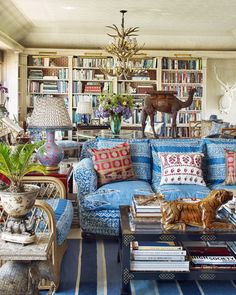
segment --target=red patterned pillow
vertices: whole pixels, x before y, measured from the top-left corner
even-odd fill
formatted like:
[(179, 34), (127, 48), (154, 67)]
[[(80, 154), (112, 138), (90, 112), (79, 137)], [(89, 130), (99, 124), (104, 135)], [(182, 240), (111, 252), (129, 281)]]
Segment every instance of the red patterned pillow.
[(226, 168), (226, 173), (225, 184), (228, 185), (235, 185), (236, 183), (236, 152), (225, 149)]
[(128, 143), (123, 143), (112, 148), (96, 149), (90, 149), (90, 152), (92, 155), (93, 164), (98, 176), (98, 185), (100, 186), (104, 184), (116, 181), (127, 180), (134, 179), (135, 177), (132, 165), (130, 153), (130, 147)]
[(167, 184), (194, 184), (206, 186), (205, 182), (203, 178), (203, 175), (201, 167), (202, 163), (202, 158), (204, 155), (200, 153), (158, 153), (161, 161), (161, 180), (160, 185)]

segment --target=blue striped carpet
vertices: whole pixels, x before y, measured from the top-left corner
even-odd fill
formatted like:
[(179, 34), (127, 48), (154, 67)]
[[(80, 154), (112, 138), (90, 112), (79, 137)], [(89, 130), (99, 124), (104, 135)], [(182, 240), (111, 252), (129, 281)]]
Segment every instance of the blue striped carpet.
[[(114, 241), (93, 241), (69, 240), (69, 247), (64, 257), (62, 268), (60, 290), (55, 294), (66, 295), (119, 295), (121, 283), (120, 278), (120, 264), (117, 263), (117, 254), (118, 244)], [(236, 294), (236, 281), (150, 281), (136, 281), (131, 285), (132, 295), (231, 295)]]

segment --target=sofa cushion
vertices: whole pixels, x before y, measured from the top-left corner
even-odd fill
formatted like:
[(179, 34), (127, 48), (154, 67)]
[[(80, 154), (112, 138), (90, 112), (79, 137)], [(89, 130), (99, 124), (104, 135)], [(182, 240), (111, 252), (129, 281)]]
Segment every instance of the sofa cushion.
[(158, 153), (161, 160), (161, 180), (160, 185), (167, 184), (191, 184), (206, 185), (203, 178), (202, 170), (201, 165), (202, 167), (202, 157), (205, 156), (201, 153)]
[[(202, 139), (152, 139), (154, 140), (150, 140), (152, 157), (153, 164), (152, 167), (152, 185), (156, 187), (158, 187), (160, 183), (161, 177), (161, 164), (160, 159), (158, 155), (159, 152), (168, 152), (175, 153), (184, 152), (188, 153), (192, 152), (194, 153), (196, 152), (203, 153), (205, 152), (204, 145), (201, 140)], [(203, 160), (203, 174), (206, 174), (204, 173), (205, 167), (205, 163)]]
[(111, 182), (132, 179), (136, 178), (135, 177), (133, 169), (132, 164), (130, 153), (130, 147), (128, 143), (123, 143), (111, 148), (95, 149), (90, 149), (90, 152), (92, 155), (93, 164), (98, 176), (98, 185), (100, 186)]
[(87, 195), (82, 198), (80, 202), (81, 207), (87, 210), (118, 210), (120, 205), (131, 205), (132, 196), (136, 193), (139, 193), (143, 191), (154, 193), (149, 183), (144, 181), (138, 180), (129, 180), (131, 181), (126, 181), (111, 183), (102, 186), (95, 192)]
[(224, 182), (226, 175), (225, 149), (236, 151), (236, 140), (234, 139), (226, 139), (216, 138), (212, 139), (208, 138), (204, 138), (203, 141), (206, 147), (206, 162), (207, 172), (206, 177), (207, 183), (212, 184), (218, 184)]
[(207, 186), (198, 185), (182, 184), (168, 184), (164, 185), (153, 185), (153, 190), (160, 193), (164, 195), (165, 199), (169, 201), (171, 200), (175, 200), (179, 198), (200, 198), (200, 199), (205, 197), (209, 194), (210, 190)]
[(92, 158), (92, 156), (90, 152), (89, 153), (89, 149), (94, 148), (98, 148), (97, 145), (97, 141), (95, 140), (87, 140), (87, 141), (83, 143), (80, 155), (80, 160), (84, 159), (85, 158)]
[(73, 208), (72, 204), (70, 200), (62, 199), (51, 199), (46, 201), (52, 208), (54, 212), (55, 216), (56, 224), (56, 234), (57, 244), (60, 245), (64, 242), (67, 237), (71, 227), (73, 216)]
[(147, 181), (151, 182), (151, 152), (150, 148), (149, 141), (148, 139), (107, 139), (98, 137), (97, 139), (98, 143), (98, 148), (108, 148), (113, 147), (119, 143), (126, 142), (128, 142), (130, 146), (131, 150), (131, 157), (134, 171), (135, 175), (138, 179)]
[(236, 152), (232, 151), (226, 149), (225, 151), (226, 169), (226, 173), (225, 184), (228, 185), (235, 185), (236, 183)]

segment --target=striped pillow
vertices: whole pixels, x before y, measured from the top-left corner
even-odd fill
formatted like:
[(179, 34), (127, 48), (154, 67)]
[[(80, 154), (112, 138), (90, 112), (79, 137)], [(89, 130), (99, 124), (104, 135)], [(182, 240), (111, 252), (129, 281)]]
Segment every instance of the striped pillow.
[(131, 158), (130, 153), (130, 147), (128, 143), (123, 143), (112, 148), (100, 149), (90, 149), (90, 152), (92, 155), (93, 164), (98, 176), (98, 185), (100, 186), (111, 182), (125, 180), (134, 179), (135, 177), (133, 170)]
[(235, 185), (236, 183), (236, 152), (234, 151), (229, 150), (225, 149), (226, 168), (226, 174), (225, 185)]

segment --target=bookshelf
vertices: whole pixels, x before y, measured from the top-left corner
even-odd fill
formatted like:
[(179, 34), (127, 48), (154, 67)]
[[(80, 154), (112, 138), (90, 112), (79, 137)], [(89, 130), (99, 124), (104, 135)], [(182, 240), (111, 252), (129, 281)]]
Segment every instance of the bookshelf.
[[(177, 124), (180, 136), (189, 136), (189, 121), (200, 121), (204, 110), (205, 101), (206, 75), (206, 59), (202, 58), (199, 54), (195, 58), (190, 54), (186, 57), (177, 57), (174, 52), (162, 52), (162, 55), (154, 51), (148, 52), (142, 56), (134, 59), (130, 62), (131, 67), (137, 69), (136, 74), (126, 80), (123, 80), (104, 75), (101, 70), (102, 65), (113, 65), (114, 61), (113, 57), (107, 56), (103, 50), (96, 52), (92, 50), (59, 50), (45, 53), (36, 49), (30, 49), (22, 54), (21, 70), (21, 96), (28, 97), (22, 104), (21, 113), (24, 118), (32, 112), (35, 100), (38, 96), (45, 95), (63, 96), (73, 122), (75, 127), (81, 120), (81, 116), (75, 112), (81, 99), (91, 100), (94, 111), (90, 119), (96, 119), (95, 110), (98, 104), (97, 99), (102, 92), (129, 94), (134, 96), (135, 104), (133, 115), (126, 123), (135, 124), (141, 124), (141, 113), (143, 105), (143, 101), (146, 93), (152, 90), (172, 90), (177, 91), (179, 99), (186, 100), (190, 86), (198, 88), (192, 105), (186, 109), (181, 110), (178, 115)], [(171, 119), (169, 115), (165, 114), (157, 113), (156, 122), (164, 121), (166, 126), (164, 136), (170, 136), (170, 129)]]
[(86, 100), (91, 102), (94, 112), (91, 116), (91, 120), (92, 119), (96, 118), (95, 114), (95, 110), (98, 105), (97, 101), (97, 97), (104, 92), (113, 93), (114, 89), (113, 88), (114, 82), (112, 78), (106, 78), (104, 74), (101, 72), (100, 68), (103, 65), (109, 63), (111, 66), (114, 62), (112, 57), (100, 56), (93, 56), (79, 55), (77, 56), (73, 56), (72, 63), (72, 119), (74, 124), (81, 123), (81, 115), (77, 114), (76, 111), (78, 105), (81, 100)]
[[(196, 88), (197, 92), (194, 97), (193, 103), (189, 107), (182, 109), (178, 112), (177, 121), (178, 131), (180, 137), (189, 137), (189, 121), (201, 121), (202, 115), (202, 103), (204, 99), (205, 67), (206, 69), (205, 60), (201, 58), (192, 58), (162, 57), (161, 70), (161, 90), (172, 90), (177, 92), (177, 97), (181, 100), (185, 101), (188, 97), (188, 93), (191, 88)], [(171, 132), (171, 118), (169, 114), (164, 114), (163, 117), (166, 126), (165, 131), (165, 136), (170, 136)]]

